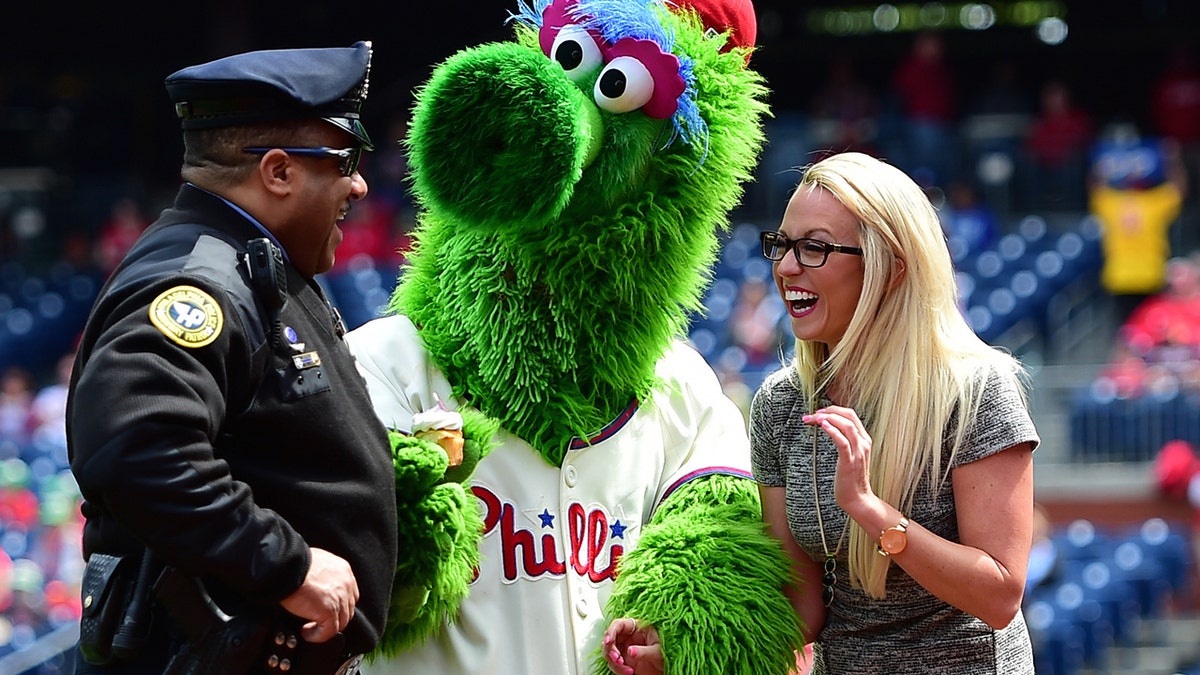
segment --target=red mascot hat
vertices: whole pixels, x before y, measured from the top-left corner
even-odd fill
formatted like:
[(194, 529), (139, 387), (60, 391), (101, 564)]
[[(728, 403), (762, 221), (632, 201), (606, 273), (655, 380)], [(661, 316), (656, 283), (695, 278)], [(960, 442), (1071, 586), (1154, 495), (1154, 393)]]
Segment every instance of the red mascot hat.
[(691, 9), (699, 15), (705, 27), (718, 33), (729, 32), (729, 39), (722, 51), (727, 51), (733, 47), (752, 48), (755, 44), (757, 30), (755, 13), (751, 0), (667, 0), (668, 4), (683, 9)]

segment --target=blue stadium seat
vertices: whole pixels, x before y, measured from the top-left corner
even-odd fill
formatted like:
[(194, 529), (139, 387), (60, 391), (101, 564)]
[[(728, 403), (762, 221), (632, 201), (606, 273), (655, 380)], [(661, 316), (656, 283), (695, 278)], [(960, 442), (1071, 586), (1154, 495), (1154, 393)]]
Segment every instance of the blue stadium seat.
[(1076, 460), (1091, 461), (1121, 461), (1142, 456), (1146, 452), (1142, 440), (1145, 434), (1142, 404), (1136, 399), (1118, 398), (1112, 388), (1101, 379), (1091, 386), (1082, 389), (1072, 401), (1069, 415), (1071, 430), (1071, 457)]
[(1025, 268), (1014, 273), (1010, 281), (1010, 288), (1020, 302), (1027, 305), (1033, 303), (1038, 299), (1041, 286), (1038, 276), (1032, 271)]
[(741, 272), (741, 279), (748, 281), (754, 280), (772, 283), (772, 266), (771, 261), (760, 255), (755, 256), (750, 256), (743, 266)]
[(690, 341), (696, 349), (709, 363), (713, 363), (720, 347), (720, 343), (714, 331), (710, 328), (706, 326), (701, 326), (692, 328), (689, 334)]
[(714, 270), (716, 276), (725, 278), (742, 279), (742, 269), (750, 258), (756, 255), (761, 258), (759, 244), (756, 242), (752, 245), (739, 238), (731, 238), (725, 244), (719, 254)]
[(1119, 582), (1127, 584), (1133, 589), (1139, 605), (1140, 613), (1143, 618), (1154, 618), (1162, 616), (1171, 589), (1169, 581), (1165, 578), (1161, 564), (1154, 558), (1147, 556), (1142, 546), (1137, 541), (1127, 540), (1117, 545), (1112, 556), (1114, 573)]
[(955, 273), (956, 282), (958, 289), (958, 294), (961, 305), (969, 306), (971, 297), (975, 290), (976, 284), (974, 277), (968, 273), (963, 271), (959, 271)]
[(1027, 247), (1025, 239), (1018, 234), (1014, 233), (1009, 233), (1001, 237), (997, 244), (996, 249), (1006, 266), (1011, 266), (1018, 265), (1027, 253)]
[(988, 250), (983, 252), (975, 259), (973, 272), (978, 282), (982, 284), (999, 285), (999, 279), (1005, 267), (1005, 259), (996, 251), (992, 250)]
[(1057, 615), (1081, 628), (1083, 637), (1083, 662), (1092, 666), (1100, 666), (1115, 643), (1115, 636), (1112, 624), (1108, 620), (1101, 603), (1095, 598), (1081, 585), (1074, 581), (1066, 581), (1056, 587), (1052, 596), (1052, 605)]
[(1040, 675), (1074, 675), (1084, 669), (1085, 649), (1085, 630), (1083, 626), (1073, 621), (1057, 609), (1051, 599), (1035, 599), (1029, 602), (1024, 612), (1031, 637), (1036, 672)]
[(950, 235), (947, 239), (947, 244), (951, 257), (953, 263), (957, 266), (961, 265), (966, 262), (968, 258), (973, 252), (970, 248), (970, 244), (964, 237), (956, 235)]
[(991, 335), (994, 323), (991, 311), (985, 305), (977, 304), (973, 304), (968, 307), (966, 314), (966, 318), (969, 325), (976, 334), (982, 337), (986, 335)]
[(1019, 222), (1017, 228), (1018, 234), (1023, 237), (1028, 248), (1034, 250), (1041, 250), (1044, 246), (1046, 242), (1048, 229), (1045, 219), (1039, 215), (1034, 214), (1023, 217)]
[(1097, 602), (1103, 614), (1103, 618), (1111, 626), (1114, 641), (1119, 644), (1129, 644), (1136, 641), (1140, 617), (1140, 605), (1134, 588), (1115, 576), (1111, 560), (1094, 560), (1089, 562), (1079, 561), (1064, 566), (1065, 578), (1077, 581), (1090, 599)]
[(1138, 528), (1133, 539), (1140, 544), (1143, 553), (1158, 564), (1173, 593), (1180, 596), (1186, 596), (1191, 591), (1192, 569), (1196, 562), (1192, 558), (1189, 539), (1190, 533), (1186, 524), (1173, 527), (1162, 518), (1155, 517), (1146, 520)]
[(1089, 519), (1076, 519), (1069, 523), (1063, 530), (1052, 535), (1061, 558), (1065, 561), (1076, 561), (1089, 562), (1097, 560), (1107, 560), (1111, 557), (1115, 544), (1111, 535), (1097, 528)]
[(739, 284), (735, 279), (727, 277), (721, 277), (715, 279), (705, 293), (704, 302), (707, 307), (709, 303), (716, 302), (733, 305), (736, 301), (739, 291)]
[(1038, 253), (1034, 260), (1033, 270), (1038, 276), (1051, 284), (1057, 289), (1065, 285), (1064, 276), (1065, 278), (1066, 267), (1063, 255), (1056, 250), (1045, 250)]
[(344, 268), (318, 276), (318, 282), (322, 284), (330, 298), (341, 314), (347, 329), (351, 330), (374, 318), (378, 317), (385, 307), (397, 282), (396, 276), (389, 274), (385, 274), (377, 268), (373, 260), (364, 255), (353, 259)]

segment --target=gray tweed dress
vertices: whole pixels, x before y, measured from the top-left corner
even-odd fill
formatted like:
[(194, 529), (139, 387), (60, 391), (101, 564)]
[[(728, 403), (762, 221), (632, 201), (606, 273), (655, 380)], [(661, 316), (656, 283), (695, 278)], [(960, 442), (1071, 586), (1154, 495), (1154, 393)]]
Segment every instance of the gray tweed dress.
[[(817, 643), (814, 673), (859, 674), (987, 674), (1018, 675), (1035, 673), (1029, 634), (1021, 612), (1003, 630), (994, 630), (982, 621), (951, 606), (930, 594), (894, 563), (889, 570), (886, 599), (874, 599), (849, 584), (846, 542), (837, 557), (836, 595)], [(808, 406), (789, 366), (770, 375), (755, 395), (751, 409), (750, 430), (754, 478), (763, 485), (786, 488), (786, 512), (793, 537), (816, 562), (825, 560), (814, 507), (812, 429), (800, 421)], [(1014, 380), (994, 374), (989, 379), (978, 416), (954, 462), (956, 466), (978, 460), (1017, 444), (1040, 441)], [(921, 485), (913, 512), (907, 515), (913, 521), (950, 541), (958, 541), (956, 512), (950, 480), (935, 488), (927, 479)], [(827, 435), (819, 431), (817, 455), (818, 491), (827, 544), (832, 551), (848, 517), (836, 503), (833, 486), (838, 451)], [(812, 592), (820, 592), (819, 580), (813, 580)]]

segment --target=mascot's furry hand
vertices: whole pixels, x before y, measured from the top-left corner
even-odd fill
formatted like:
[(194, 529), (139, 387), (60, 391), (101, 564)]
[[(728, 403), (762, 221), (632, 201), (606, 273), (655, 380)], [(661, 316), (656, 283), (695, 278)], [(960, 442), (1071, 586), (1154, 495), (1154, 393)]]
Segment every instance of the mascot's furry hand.
[[(757, 489), (752, 481), (732, 476), (715, 476), (685, 484), (660, 507), (636, 547), (623, 557), (614, 591), (606, 606), (607, 616), (635, 618), (640, 625), (650, 625), (657, 631), (667, 672), (671, 674), (712, 673), (755, 675), (762, 673), (787, 673), (795, 667), (795, 653), (805, 645), (793, 610), (780, 591), (792, 578), (790, 564), (778, 542), (765, 533)], [(602, 652), (592, 666), (596, 673), (609, 673)]]
[(399, 550), (404, 552), (398, 562), (388, 623), (379, 652), (385, 655), (395, 653), (424, 638), (439, 624), (455, 615), (478, 561), (477, 541), (483, 526), (477, 502), (463, 485), (481, 459), (495, 447), (499, 423), (474, 409), (463, 409), (463, 462), (451, 470), (446, 454), (435, 442), (396, 432), (390, 432), (396, 483)]

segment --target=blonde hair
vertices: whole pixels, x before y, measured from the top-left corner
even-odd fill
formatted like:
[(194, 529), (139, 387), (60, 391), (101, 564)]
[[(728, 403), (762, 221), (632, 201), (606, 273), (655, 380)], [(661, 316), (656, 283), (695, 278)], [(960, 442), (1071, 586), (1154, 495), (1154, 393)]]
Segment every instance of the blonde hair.
[[(812, 402), (836, 377), (841, 405), (855, 408), (873, 438), (869, 481), (876, 495), (910, 515), (919, 482), (926, 475), (934, 486), (948, 479), (950, 466), (976, 413), (989, 371), (1021, 375), (1021, 366), (1012, 356), (979, 340), (960, 312), (954, 270), (937, 214), (920, 187), (900, 170), (865, 154), (844, 153), (829, 157), (807, 168), (796, 190), (827, 190), (858, 219), (864, 266), (864, 284), (855, 312), (842, 339), (831, 353), (825, 342), (797, 340), (795, 365), (804, 395)], [(874, 553), (879, 532), (866, 532), (852, 522), (848, 552), (851, 583), (877, 598), (885, 596), (889, 560)], [(942, 441), (949, 440), (951, 451), (948, 465), (942, 462)], [(953, 436), (944, 439), (948, 424)]]

